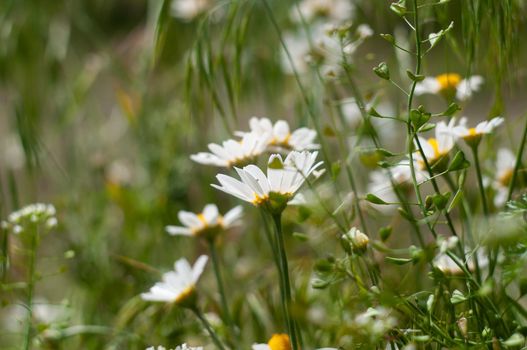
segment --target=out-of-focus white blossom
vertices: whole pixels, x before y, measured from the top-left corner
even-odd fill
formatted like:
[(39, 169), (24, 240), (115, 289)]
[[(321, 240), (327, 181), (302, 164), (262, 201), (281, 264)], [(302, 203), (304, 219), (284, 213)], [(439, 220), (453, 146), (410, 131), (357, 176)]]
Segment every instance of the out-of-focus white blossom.
[(211, 0), (173, 0), (171, 4), (171, 14), (175, 17), (183, 20), (188, 21), (192, 20), (205, 12), (210, 9), (213, 4)]
[(463, 79), (458, 73), (446, 73), (433, 77), (427, 77), (416, 85), (415, 90), (415, 95), (430, 94), (448, 94), (453, 93), (456, 98), (461, 101), (464, 101), (471, 97), (474, 92), (479, 90), (484, 81), (482, 77), (476, 75)]

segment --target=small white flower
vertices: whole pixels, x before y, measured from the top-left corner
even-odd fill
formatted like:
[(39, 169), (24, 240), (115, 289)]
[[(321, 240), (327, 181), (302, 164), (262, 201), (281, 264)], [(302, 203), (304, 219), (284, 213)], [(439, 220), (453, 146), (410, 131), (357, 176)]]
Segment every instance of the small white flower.
[[(291, 10), (291, 17), (295, 22), (310, 21), (319, 17), (323, 17), (334, 21), (343, 22), (353, 17), (354, 8), (349, 0), (302, 0), (298, 5), (298, 9), (295, 5)], [(299, 13), (300, 10), (301, 16)]]
[(195, 18), (205, 12), (210, 8), (212, 4), (210, 0), (173, 0), (171, 6), (171, 14), (175, 17), (179, 18), (183, 20), (189, 21)]
[(243, 210), (241, 206), (237, 206), (227, 212), (224, 216), (220, 215), (217, 206), (214, 204), (207, 204), (203, 209), (202, 213), (196, 214), (186, 211), (181, 211), (177, 214), (180, 221), (184, 226), (167, 226), (166, 231), (172, 235), (199, 236), (217, 230), (226, 230), (234, 226), (241, 217)]
[(499, 126), (504, 122), (504, 118), (500, 117), (497, 117), (487, 121), (483, 121), (479, 123), (474, 127), (468, 128), (466, 125), (467, 120), (465, 116), (460, 120), (459, 124), (452, 129), (453, 134), (457, 137), (467, 140), (471, 139), (478, 138), (485, 134), (490, 134), (495, 128)]
[(318, 152), (300, 152), (292, 151), (283, 161), (281, 155), (277, 154), (273, 154), (269, 159), (267, 171), (267, 176), (261, 169), (254, 165), (248, 165), (242, 169), (235, 168), (241, 180), (222, 174), (216, 176), (221, 186), (214, 184), (212, 186), (220, 190), (257, 206), (267, 206), (268, 209), (275, 210), (283, 210), (288, 202), (291, 203), (299, 189), (305, 181), (316, 169), (322, 165), (322, 161), (315, 164)]
[(240, 141), (230, 139), (225, 141), (220, 145), (213, 143), (208, 145), (210, 152), (202, 152), (189, 156), (192, 160), (198, 163), (208, 165), (212, 165), (220, 167), (229, 167), (243, 165), (253, 160), (266, 150), (266, 140), (261, 137), (261, 135), (250, 132), (252, 133), (245, 133)]
[(141, 293), (142, 300), (160, 302), (173, 302), (177, 304), (183, 304), (187, 301), (190, 300), (195, 293), (196, 284), (204, 270), (204, 268), (208, 260), (207, 255), (201, 255), (196, 261), (193, 267), (191, 267), (188, 261), (183, 258), (175, 262), (174, 266), (174, 270), (163, 274), (162, 281), (155, 284), (148, 293)]
[(456, 98), (461, 101), (465, 101), (472, 96), (473, 92), (479, 90), (484, 81), (481, 76), (473, 76), (463, 79), (458, 73), (446, 73), (433, 77), (427, 77), (416, 85), (415, 92), (416, 95), (429, 94), (439, 94), (437, 93), (447, 94), (454, 92)]
[[(436, 125), (434, 138), (424, 139), (419, 136), (419, 141), (429, 165), (432, 165), (448, 154), (455, 144), (455, 141), (453, 131), (455, 119), (453, 119), (447, 124), (444, 122), (440, 122)], [(424, 159), (418, 149), (415, 158), (421, 170), (426, 170), (426, 165)]]
[(356, 30), (357, 33), (360, 38), (366, 38), (371, 37), (374, 33), (373, 29), (367, 24), (362, 24), (358, 26)]
[(499, 207), (503, 205), (507, 201), (509, 188), (516, 162), (516, 156), (508, 149), (502, 148), (498, 150), (496, 161), (496, 169), (495, 178), (492, 184), (493, 188), (496, 190), (496, 194), (494, 198), (494, 204)]
[[(304, 127), (297, 129), (291, 133), (289, 125), (286, 120), (279, 120), (273, 125), (269, 118), (262, 118), (252, 117), (249, 122), (250, 128), (250, 133), (258, 136), (270, 149), (288, 149), (298, 151), (318, 149), (319, 145), (315, 143), (316, 133), (314, 130)], [(245, 137), (248, 133), (243, 132), (236, 132), (237, 135)]]

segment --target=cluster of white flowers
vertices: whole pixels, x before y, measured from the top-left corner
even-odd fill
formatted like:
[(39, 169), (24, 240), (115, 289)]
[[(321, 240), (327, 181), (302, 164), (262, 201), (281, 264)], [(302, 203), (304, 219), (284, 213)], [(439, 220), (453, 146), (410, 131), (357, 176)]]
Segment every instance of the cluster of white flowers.
[(13, 233), (17, 234), (23, 232), (24, 228), (28, 223), (39, 224), (43, 223), (48, 228), (52, 228), (57, 225), (56, 212), (55, 208), (52, 204), (34, 203), (26, 206), (12, 213), (8, 216), (7, 221), (2, 221), (2, 227), (6, 229), (11, 229)]

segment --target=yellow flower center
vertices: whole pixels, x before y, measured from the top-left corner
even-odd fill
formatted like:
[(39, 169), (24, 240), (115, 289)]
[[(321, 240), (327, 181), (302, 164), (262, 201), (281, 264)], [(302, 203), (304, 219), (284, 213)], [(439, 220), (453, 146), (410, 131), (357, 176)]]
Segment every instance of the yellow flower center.
[(283, 140), (278, 140), (276, 137), (272, 139), (269, 143), (269, 144), (273, 146), (277, 146), (285, 148), (290, 148), (291, 146), (289, 143), (290, 137), (291, 139), (291, 135), (289, 132)]
[(509, 169), (501, 176), (498, 178), (498, 182), (504, 187), (508, 187), (512, 179), (513, 171), (512, 169)]
[(434, 156), (432, 160), (434, 160), (438, 158), (442, 155), (439, 149), (439, 145), (437, 139), (433, 138), (431, 138), (426, 142), (428, 142), (431, 147), (432, 147), (434, 152)]
[(194, 295), (195, 290), (194, 286), (189, 286), (181, 292), (174, 301), (174, 303), (179, 304), (183, 303)]
[(436, 76), (436, 80), (440, 86), (440, 90), (442, 91), (454, 89), (458, 86), (462, 79), (460, 75), (456, 73), (447, 73)]
[(478, 134), (476, 130), (476, 128), (471, 128), (469, 129), (468, 130), (468, 136), (476, 136)]
[(253, 194), (254, 198), (251, 203), (255, 205), (256, 206), (258, 206), (262, 204), (268, 200), (270, 198), (267, 196), (259, 196), (258, 194), (254, 193)]
[(290, 343), (289, 336), (286, 334), (274, 334), (268, 342), (268, 346), (269, 346), (271, 350), (291, 350), (292, 348)]

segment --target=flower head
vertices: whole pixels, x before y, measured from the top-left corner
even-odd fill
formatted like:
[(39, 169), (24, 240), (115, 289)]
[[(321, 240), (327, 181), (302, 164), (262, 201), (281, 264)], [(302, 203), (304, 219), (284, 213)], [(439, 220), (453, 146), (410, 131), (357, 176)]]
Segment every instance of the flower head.
[(244, 133), (240, 141), (231, 139), (225, 141), (220, 145), (213, 143), (208, 145), (210, 152), (202, 152), (189, 156), (192, 160), (198, 163), (208, 165), (212, 165), (220, 167), (225, 167), (240, 166), (249, 163), (262, 153), (264, 152), (267, 145), (266, 140), (261, 137), (261, 135), (254, 133)]
[[(284, 120), (279, 120), (273, 125), (271, 121), (267, 118), (262, 118), (252, 117), (249, 122), (251, 133), (258, 136), (266, 146), (272, 149), (283, 149), (299, 151), (318, 149), (320, 145), (313, 143), (316, 137), (316, 133), (314, 130), (304, 127), (298, 129), (292, 132), (290, 130), (289, 124)], [(245, 137), (249, 133), (241, 132), (237, 132), (238, 135)]]
[(273, 154), (269, 159), (266, 175), (262, 170), (256, 166), (251, 164), (242, 169), (235, 168), (241, 180), (222, 174), (218, 174), (217, 177), (220, 185), (213, 184), (212, 186), (245, 201), (249, 202), (256, 206), (263, 206), (275, 213), (283, 211), (289, 202), (291, 202), (299, 189), (305, 181), (323, 162), (315, 163), (318, 152), (300, 152), (292, 151), (283, 161), (281, 155), (277, 154)]
[(493, 130), (504, 122), (504, 118), (500, 117), (497, 117), (487, 121), (483, 121), (477, 124), (476, 127), (470, 127), (470, 128), (466, 126), (466, 118), (461, 118), (459, 125), (453, 127), (452, 131), (455, 136), (463, 139), (470, 144), (471, 143), (477, 144), (483, 135), (492, 133)]
[(188, 261), (183, 258), (175, 262), (174, 266), (174, 270), (163, 274), (162, 281), (157, 283), (146, 293), (141, 294), (142, 299), (147, 301), (164, 302), (174, 303), (183, 306), (191, 305), (194, 301), (196, 284), (200, 277), (208, 260), (208, 256), (202, 255), (196, 261), (192, 268)]
[(243, 210), (241, 206), (237, 206), (227, 212), (224, 216), (220, 215), (217, 206), (214, 204), (207, 204), (201, 213), (197, 214), (186, 211), (181, 211), (177, 214), (180, 221), (184, 226), (167, 226), (166, 231), (172, 235), (177, 235), (194, 236), (212, 238), (219, 232), (226, 230), (235, 225), (242, 215)]
[(422, 81), (416, 85), (415, 92), (416, 95), (429, 94), (437, 94), (439, 93), (447, 97), (454, 96), (460, 101), (464, 101), (471, 97), (473, 92), (479, 90), (479, 89), (483, 83), (483, 78), (480, 76), (473, 76), (463, 79), (458, 73), (446, 73), (433, 77), (427, 77)]
[[(444, 122), (440, 122), (436, 125), (435, 132), (435, 137), (426, 139), (419, 137), (419, 141), (427, 161), (431, 165), (435, 164), (447, 155), (454, 146), (455, 142), (453, 131), (455, 120), (453, 119), (447, 124)], [(420, 151), (416, 151), (416, 159), (420, 169), (424, 171), (427, 167)]]
[[(291, 350), (292, 348), (288, 334), (273, 334), (269, 340), (267, 344), (252, 344), (252, 350)], [(323, 348), (317, 350), (336, 350), (338, 349), (332, 348)]]
[(14, 234), (18, 234), (24, 231), (24, 229), (27, 225), (34, 224), (44, 224), (49, 230), (57, 225), (56, 210), (52, 204), (36, 203), (26, 206), (12, 213), (8, 216), (7, 221), (2, 221), (2, 226), (7, 229), (10, 228)]

